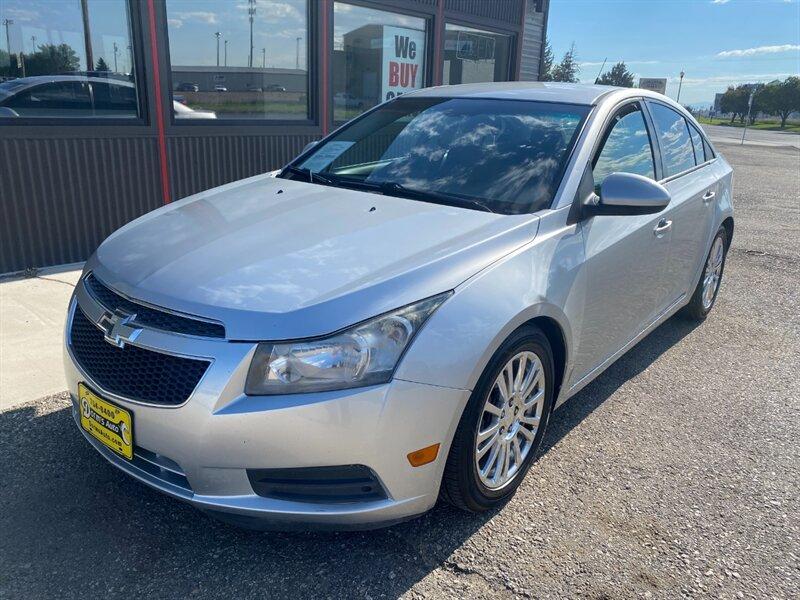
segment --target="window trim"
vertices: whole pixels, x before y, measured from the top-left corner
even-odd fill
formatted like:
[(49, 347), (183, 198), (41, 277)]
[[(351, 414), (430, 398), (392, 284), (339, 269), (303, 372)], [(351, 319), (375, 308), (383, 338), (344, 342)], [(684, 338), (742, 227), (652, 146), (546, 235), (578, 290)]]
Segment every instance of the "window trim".
[[(137, 96), (137, 117), (100, 117), (96, 116), (86, 117), (32, 117), (6, 118), (0, 120), (0, 126), (21, 127), (50, 127), (54, 126), (63, 127), (74, 127), (82, 129), (88, 126), (115, 127), (125, 126), (130, 127), (150, 125), (148, 96), (145, 82), (147, 70), (144, 65), (145, 59), (143, 35), (143, 25), (140, 12), (137, 8), (137, 3), (133, 0), (126, 0), (124, 4), (127, 12), (130, 34), (131, 53), (134, 61), (134, 84)], [(94, 97), (90, 87), (90, 95), (94, 111)]]
[[(658, 180), (661, 185), (668, 183), (702, 168), (716, 161), (718, 157), (715, 149), (711, 145), (702, 131), (698, 128), (702, 139), (709, 145), (714, 153), (713, 159), (696, 164), (692, 167), (680, 172)], [(648, 112), (650, 109), (649, 104), (659, 104), (671, 110), (682, 117), (687, 127), (687, 132), (691, 122), (687, 116), (670, 105), (660, 100), (647, 97), (644, 104), (648, 105)], [(661, 141), (656, 134), (658, 146), (661, 147)], [(690, 140), (691, 142), (691, 134), (689, 131)]]
[(161, 76), (165, 84), (168, 118), (166, 122), (168, 132), (188, 128), (200, 128), (227, 126), (233, 127), (257, 125), (261, 126), (298, 127), (321, 126), (318, 107), (320, 102), (325, 100), (321, 98), (321, 90), (316, 87), (319, 66), (316, 58), (320, 37), (316, 29), (317, 11), (324, 10), (324, 5), (313, 0), (306, 0), (306, 29), (307, 35), (306, 54), (307, 76), (307, 108), (306, 117), (302, 119), (272, 119), (255, 117), (242, 119), (177, 119), (172, 105), (174, 90), (170, 47), (167, 7), (168, 0), (164, 0), (157, 9), (163, 22), (162, 38), (164, 42), (159, 54), (163, 57), (165, 69)]

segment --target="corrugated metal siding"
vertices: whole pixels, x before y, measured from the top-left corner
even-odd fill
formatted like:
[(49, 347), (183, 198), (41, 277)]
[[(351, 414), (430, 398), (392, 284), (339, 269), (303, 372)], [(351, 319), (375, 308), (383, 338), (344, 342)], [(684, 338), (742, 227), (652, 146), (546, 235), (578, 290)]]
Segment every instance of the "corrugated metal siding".
[(299, 154), (305, 145), (320, 137), (315, 135), (249, 136), (197, 136), (169, 137), (167, 141), (172, 200), (176, 200), (198, 192), (234, 181), (279, 168)]
[(519, 22), (521, 11), (521, 3), (525, 0), (445, 0), (445, 10), (464, 13), (470, 15), (492, 19), (508, 23), (515, 24)]
[(85, 259), (105, 237), (122, 225), (158, 206), (159, 182), (156, 139), (151, 137), (95, 138), (0, 139), (0, 273), (18, 271), (26, 268), (74, 262)]
[(522, 41), (520, 71), (520, 81), (537, 81), (539, 77), (540, 60), (543, 49), (544, 37), (545, 13), (536, 10), (542, 3), (536, 0), (527, 0)]

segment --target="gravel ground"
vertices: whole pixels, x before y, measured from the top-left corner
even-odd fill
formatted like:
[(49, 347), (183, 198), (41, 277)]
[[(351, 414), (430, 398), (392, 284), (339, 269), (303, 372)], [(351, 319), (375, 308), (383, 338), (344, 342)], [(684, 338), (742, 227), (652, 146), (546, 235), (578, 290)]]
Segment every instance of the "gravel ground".
[(633, 597), (796, 598), (800, 583), (800, 388), (800, 329), (798, 291), (800, 276), (800, 153), (785, 149), (719, 146), (736, 167), (737, 229), (717, 307), (699, 328), (678, 318), (668, 321), (555, 414), (542, 454), (515, 497), (501, 511), (478, 517), (440, 506), (420, 519), (385, 530), (357, 534), (255, 533), (220, 524), (183, 504), (151, 491), (108, 466), (81, 438), (70, 419), (66, 395), (56, 395), (0, 413), (0, 598), (90, 597), (217, 598), (293, 597), (336, 598)]

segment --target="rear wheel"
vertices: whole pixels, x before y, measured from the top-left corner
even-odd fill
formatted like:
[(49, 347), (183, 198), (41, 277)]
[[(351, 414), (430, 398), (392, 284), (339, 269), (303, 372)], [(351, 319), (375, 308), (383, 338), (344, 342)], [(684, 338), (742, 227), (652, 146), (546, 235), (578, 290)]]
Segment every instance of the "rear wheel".
[(553, 399), (553, 365), (552, 352), (546, 336), (537, 327), (527, 327), (514, 333), (495, 354), (483, 374), (469, 401), (460, 421), (449, 453), (442, 483), (441, 496), (444, 500), (462, 509), (475, 512), (487, 510), (505, 501), (513, 495), (531, 464), (545, 432)]
[(712, 243), (701, 277), (689, 303), (684, 309), (684, 315), (695, 320), (704, 320), (713, 307), (719, 290), (723, 273), (727, 251), (727, 232), (724, 227), (720, 227)]

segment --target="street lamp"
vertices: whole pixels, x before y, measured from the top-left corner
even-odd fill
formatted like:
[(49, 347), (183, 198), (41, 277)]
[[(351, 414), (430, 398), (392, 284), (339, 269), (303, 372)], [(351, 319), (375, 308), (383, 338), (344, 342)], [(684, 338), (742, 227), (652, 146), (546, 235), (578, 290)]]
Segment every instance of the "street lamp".
[(217, 31), (214, 35), (216, 39), (216, 66), (219, 67), (220, 65), (220, 44), (221, 32)]
[(678, 102), (679, 104), (680, 99), (680, 95), (682, 86), (682, 82), (685, 75), (684, 71), (682, 70), (679, 74), (680, 79), (679, 80), (679, 88), (678, 90), (676, 102)]
[(14, 20), (10, 19), (4, 19), (3, 24), (6, 30), (7, 49), (10, 57), (11, 54), (10, 37), (9, 30), (10, 26), (14, 24)]
[(253, 40), (253, 29), (254, 17), (256, 13), (256, 0), (248, 0), (248, 13), (249, 17), (250, 37), (250, 47), (249, 56), (248, 67), (253, 67), (253, 51), (254, 47)]
[(266, 62), (266, 49), (264, 48), (262, 48), (262, 69), (265, 68)]
[(300, 43), (302, 38), (300, 37), (296, 37), (296, 69), (299, 70), (300, 68)]
[(117, 58), (119, 50), (116, 42), (113, 43), (114, 66), (114, 72), (117, 73), (118, 71)]
[(32, 46), (32, 53), (36, 52), (36, 36), (34, 35), (31, 36)]
[(227, 66), (227, 52), (228, 42), (230, 42), (226, 39), (225, 41), (224, 39), (224, 66), (228, 67)]

